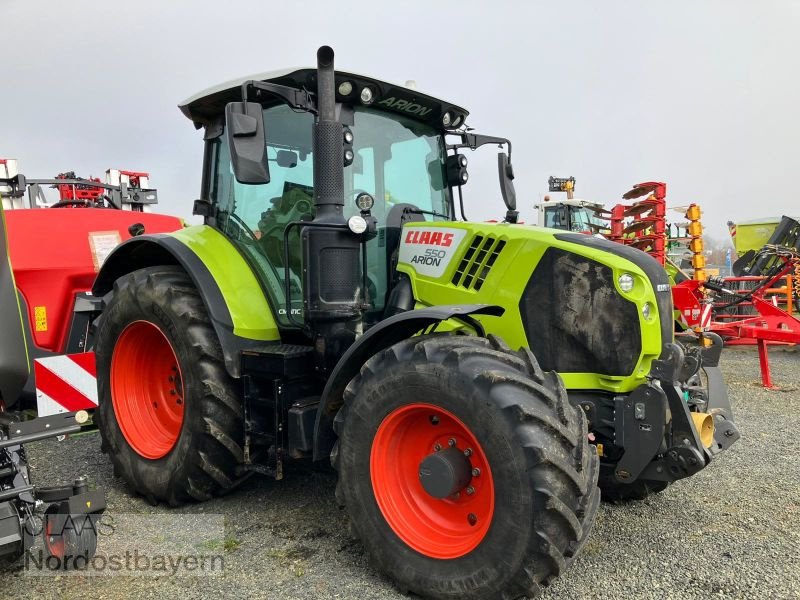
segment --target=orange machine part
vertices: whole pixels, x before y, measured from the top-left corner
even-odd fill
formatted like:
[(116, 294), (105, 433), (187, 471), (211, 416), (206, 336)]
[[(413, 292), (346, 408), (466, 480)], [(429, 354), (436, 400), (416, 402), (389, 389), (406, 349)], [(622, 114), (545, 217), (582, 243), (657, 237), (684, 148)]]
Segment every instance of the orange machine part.
[(182, 227), (182, 220), (174, 216), (109, 209), (89, 208), (56, 208), (52, 209), (29, 209), (9, 210), (5, 214), (11, 263), (17, 286), (27, 305), (27, 316), (35, 345), (44, 350), (58, 353), (64, 351), (69, 330), (76, 293), (89, 291), (97, 274), (96, 257), (91, 241), (93, 234), (118, 234), (121, 241), (131, 238), (128, 227), (136, 223), (144, 224), (146, 233), (162, 233), (174, 231)]

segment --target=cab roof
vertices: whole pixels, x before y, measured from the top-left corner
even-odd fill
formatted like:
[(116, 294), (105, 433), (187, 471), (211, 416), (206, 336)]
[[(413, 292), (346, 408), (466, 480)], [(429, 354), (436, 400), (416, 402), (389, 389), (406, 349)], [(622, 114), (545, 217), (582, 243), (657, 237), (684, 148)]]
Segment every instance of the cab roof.
[[(400, 84), (386, 82), (362, 75), (340, 71), (335, 71), (336, 102), (361, 104), (360, 95), (363, 88), (368, 87), (372, 90), (374, 98), (370, 105), (376, 108), (398, 113), (430, 124), (438, 128), (443, 128), (442, 119), (446, 111), (451, 113), (451, 125), (460, 126), (469, 114), (466, 110), (452, 103), (425, 94)], [(312, 93), (316, 94), (316, 69), (307, 67), (295, 67), (238, 78), (213, 86), (190, 97), (179, 105), (180, 110), (199, 128), (214, 122), (222, 115), (226, 104), (235, 101), (241, 101), (241, 85), (247, 81), (258, 81), (269, 82), (299, 89), (305, 88)], [(340, 84), (350, 82), (353, 90), (345, 96), (339, 93)]]

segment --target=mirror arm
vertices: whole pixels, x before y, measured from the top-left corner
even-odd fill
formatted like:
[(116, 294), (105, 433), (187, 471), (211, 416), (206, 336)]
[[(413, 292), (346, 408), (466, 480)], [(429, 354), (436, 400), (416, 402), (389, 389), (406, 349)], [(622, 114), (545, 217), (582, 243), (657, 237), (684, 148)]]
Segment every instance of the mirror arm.
[(280, 98), (286, 104), (292, 108), (302, 110), (316, 114), (317, 112), (315, 103), (312, 99), (310, 93), (305, 89), (300, 90), (277, 84), (252, 80), (248, 80), (241, 85), (242, 101), (247, 102), (250, 89), (254, 89), (256, 99), (261, 98), (264, 93)]
[(467, 148), (474, 150), (484, 145), (490, 144), (507, 145), (509, 161), (511, 160), (512, 146), (511, 142), (507, 138), (467, 133), (461, 133), (462, 142), (458, 144), (447, 144), (447, 150), (456, 150), (462, 148)]

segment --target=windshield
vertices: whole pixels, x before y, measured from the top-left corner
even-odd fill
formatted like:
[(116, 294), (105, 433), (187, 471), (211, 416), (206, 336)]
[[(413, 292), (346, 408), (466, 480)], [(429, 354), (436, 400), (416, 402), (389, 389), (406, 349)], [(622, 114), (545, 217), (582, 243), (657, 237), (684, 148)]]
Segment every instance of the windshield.
[[(603, 221), (596, 216), (594, 212), (585, 207), (575, 206), (570, 206), (564, 207), (556, 205), (545, 208), (545, 227), (565, 230), (569, 230), (575, 232), (592, 232), (603, 227)], [(568, 212), (568, 222), (563, 222), (564, 210), (566, 208)]]
[[(285, 313), (283, 236), (287, 224), (313, 216), (313, 116), (282, 105), (265, 109), (264, 113), (270, 174), (270, 183), (261, 185), (248, 185), (237, 182), (233, 174), (225, 134), (214, 140), (214, 170), (210, 198), (217, 204), (218, 225), (250, 258), (263, 281), (281, 324), (288, 325)], [(443, 139), (434, 129), (405, 117), (359, 106), (353, 113), (354, 163), (344, 169), (344, 214), (348, 217), (359, 213), (354, 201), (359, 192), (368, 192), (376, 199), (372, 213), (378, 221), (378, 236), (368, 242), (368, 270), (371, 311), (382, 312), (388, 287), (391, 257), (387, 256), (386, 233), (387, 220), (392, 222), (391, 209), (401, 204), (410, 204), (424, 212), (427, 220), (451, 219), (449, 190), (445, 184)], [(292, 285), (292, 311), (299, 316), (302, 307), (301, 264), (302, 255), (297, 228), (292, 228), (289, 243), (289, 265)]]

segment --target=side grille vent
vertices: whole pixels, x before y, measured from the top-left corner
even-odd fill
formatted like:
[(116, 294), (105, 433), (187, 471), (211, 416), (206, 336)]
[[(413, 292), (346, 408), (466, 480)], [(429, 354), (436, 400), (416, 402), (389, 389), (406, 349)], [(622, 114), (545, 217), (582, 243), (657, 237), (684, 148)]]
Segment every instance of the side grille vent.
[(490, 236), (475, 235), (473, 238), (452, 279), (453, 284), (467, 289), (480, 290), (491, 269), (507, 242)]

